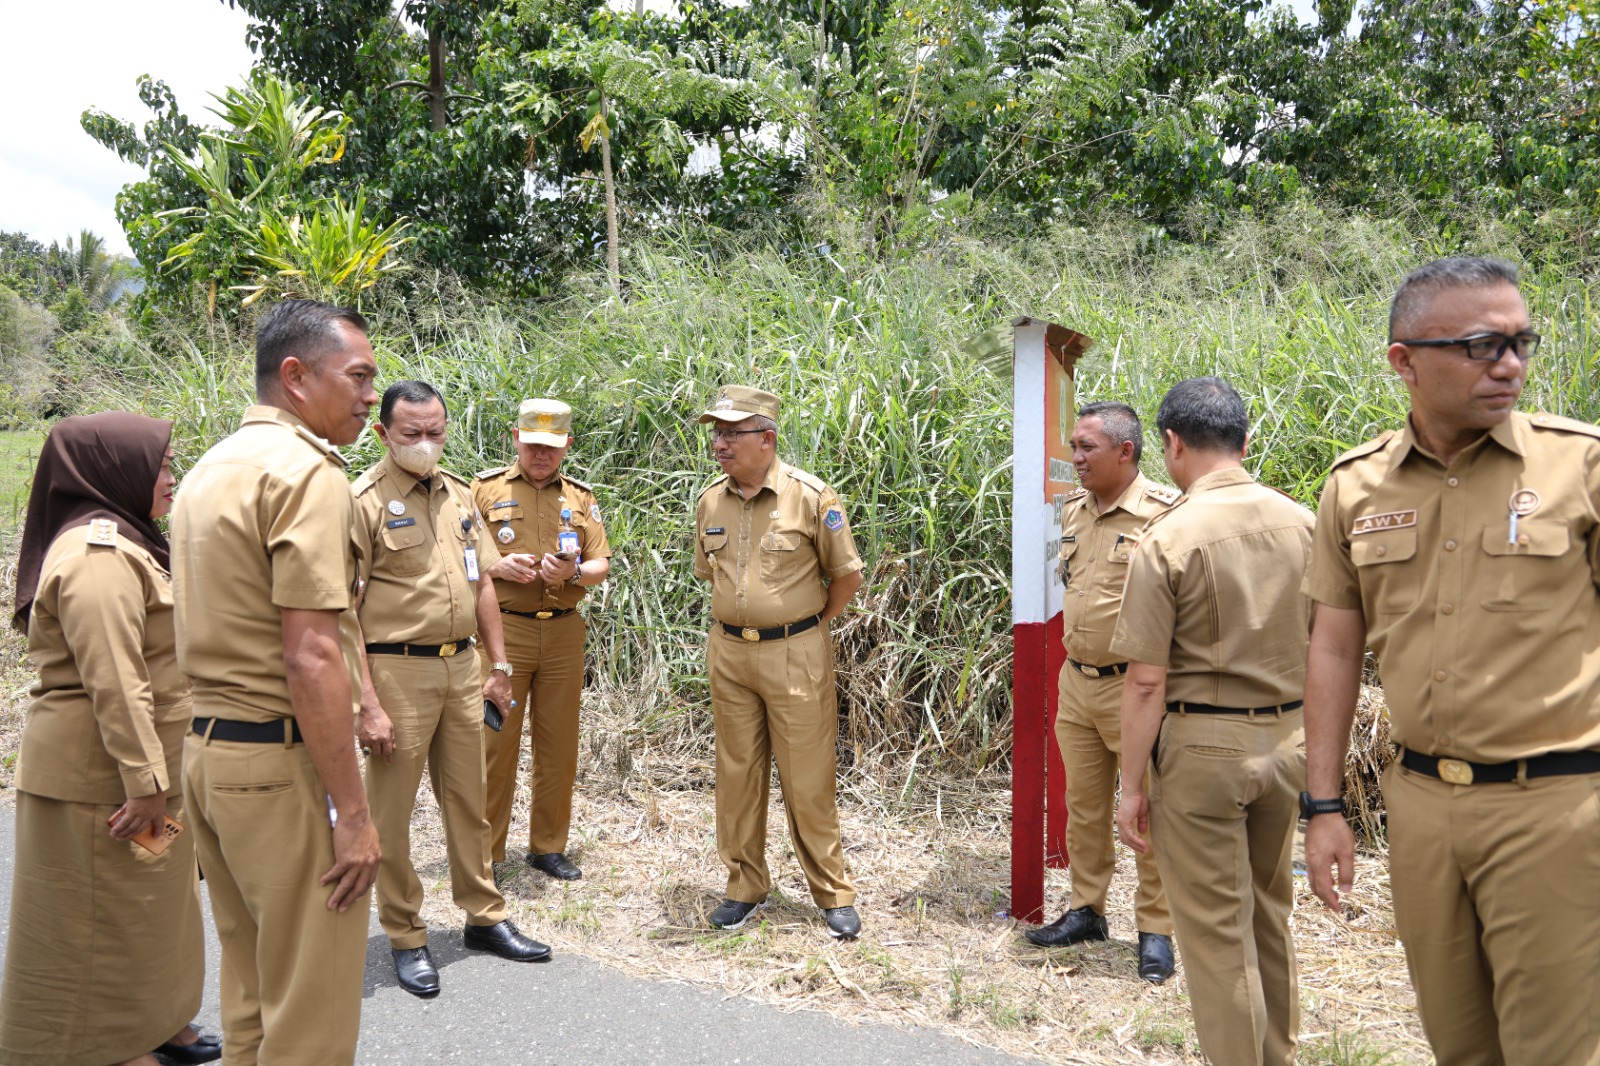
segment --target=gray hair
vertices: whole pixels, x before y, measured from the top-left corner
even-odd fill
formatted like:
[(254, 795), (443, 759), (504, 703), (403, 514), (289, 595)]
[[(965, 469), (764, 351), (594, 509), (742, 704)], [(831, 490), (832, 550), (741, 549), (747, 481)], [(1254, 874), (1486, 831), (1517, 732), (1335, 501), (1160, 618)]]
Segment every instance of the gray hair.
[(1408, 336), (1415, 322), (1430, 305), (1435, 294), (1442, 290), (1453, 288), (1488, 288), (1503, 284), (1515, 287), (1519, 284), (1519, 272), (1512, 263), (1497, 257), (1450, 257), (1437, 260), (1417, 268), (1408, 274), (1393, 297), (1389, 319), (1389, 338), (1391, 342)]
[(1084, 405), (1078, 412), (1078, 418), (1095, 417), (1100, 418), (1103, 431), (1115, 446), (1120, 448), (1123, 443), (1133, 443), (1133, 459), (1136, 465), (1142, 456), (1142, 425), (1138, 416), (1132, 407), (1124, 403), (1113, 401), (1100, 401)]

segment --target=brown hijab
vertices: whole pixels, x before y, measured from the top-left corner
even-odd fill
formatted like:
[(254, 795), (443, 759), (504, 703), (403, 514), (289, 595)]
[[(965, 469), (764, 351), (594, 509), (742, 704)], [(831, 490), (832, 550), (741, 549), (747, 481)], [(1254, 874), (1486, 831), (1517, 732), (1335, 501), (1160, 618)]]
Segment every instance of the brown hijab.
[(116, 521), (119, 534), (146, 548), (164, 568), (170, 566), (168, 541), (150, 515), (156, 481), (172, 432), (172, 422), (119, 410), (65, 418), (54, 426), (42, 448), (35, 473), (24, 526), (17, 571), (14, 627), (26, 631), (44, 557), (59, 533), (99, 517)]

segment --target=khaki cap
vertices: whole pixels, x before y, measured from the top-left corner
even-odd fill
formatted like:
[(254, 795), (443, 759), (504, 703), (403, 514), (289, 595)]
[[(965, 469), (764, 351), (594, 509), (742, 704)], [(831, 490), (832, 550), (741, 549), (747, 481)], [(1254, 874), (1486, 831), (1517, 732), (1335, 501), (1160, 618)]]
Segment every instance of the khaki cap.
[(711, 406), (697, 420), (702, 424), (714, 421), (739, 422), (753, 416), (762, 416), (777, 421), (781, 401), (775, 394), (748, 386), (729, 385), (720, 388)]
[(524, 400), (520, 405), (517, 425), (519, 440), (523, 443), (561, 447), (569, 442), (572, 410), (568, 405), (558, 400), (536, 398)]

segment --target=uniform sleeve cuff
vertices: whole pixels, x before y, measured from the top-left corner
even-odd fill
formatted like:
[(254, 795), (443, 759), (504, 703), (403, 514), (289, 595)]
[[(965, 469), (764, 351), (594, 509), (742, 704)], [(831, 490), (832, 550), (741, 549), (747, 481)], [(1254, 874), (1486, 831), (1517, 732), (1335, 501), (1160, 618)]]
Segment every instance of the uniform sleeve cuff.
[(1334, 608), (1359, 610), (1363, 608), (1358, 590), (1353, 590), (1345, 586), (1326, 585), (1308, 580), (1303, 584), (1302, 593), (1317, 603), (1322, 603)]
[(846, 565), (828, 570), (827, 573), (830, 579), (841, 577), (861, 569), (864, 565), (860, 559), (855, 559)]
[(170, 785), (164, 764), (124, 767), (119, 771), (125, 794), (128, 798), (137, 798), (168, 791)]
[(1115, 657), (1127, 661), (1135, 661), (1164, 668), (1169, 667), (1170, 647), (1157, 647), (1127, 640), (1112, 642), (1108, 651)]

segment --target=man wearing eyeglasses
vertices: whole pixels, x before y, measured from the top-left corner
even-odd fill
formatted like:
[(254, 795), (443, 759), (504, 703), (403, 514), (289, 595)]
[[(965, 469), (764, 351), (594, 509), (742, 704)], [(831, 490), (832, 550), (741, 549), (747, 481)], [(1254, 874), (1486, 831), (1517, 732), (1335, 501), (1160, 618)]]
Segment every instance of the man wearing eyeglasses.
[(1353, 885), (1353, 837), (1341, 813), (1343, 769), (1367, 646), (1375, 653), (1398, 754), (1383, 778), (1395, 914), (1427, 1036), (1439, 1063), (1573, 1066), (1600, 1061), (1600, 904), (1600, 436), (1596, 427), (1560, 417), (1513, 411), (1538, 344), (1511, 264), (1496, 259), (1460, 258), (1432, 262), (1408, 275), (1391, 304), (1389, 360), (1411, 396), (1408, 422), (1337, 459), (1324, 490), (1304, 589), (1316, 603), (1305, 696), (1308, 792), (1301, 797), (1311, 887), (1334, 910)]
[(860, 934), (854, 887), (845, 870), (836, 795), (838, 717), (832, 646), (827, 625), (842, 612), (862, 583), (861, 564), (838, 495), (820, 479), (776, 459), (778, 396), (745, 386), (725, 386), (699, 421), (712, 424), (712, 453), (725, 474), (701, 493), (696, 509), (695, 575), (712, 583), (712, 625), (706, 649), (716, 737), (716, 826), (719, 855), (729, 871), (726, 899), (708, 918), (712, 927), (737, 930), (766, 899), (772, 884), (764, 853), (771, 764), (776, 759), (792, 844), (831, 937), (854, 938)]

